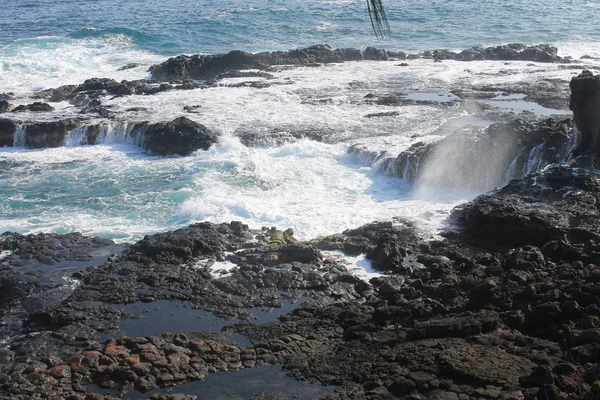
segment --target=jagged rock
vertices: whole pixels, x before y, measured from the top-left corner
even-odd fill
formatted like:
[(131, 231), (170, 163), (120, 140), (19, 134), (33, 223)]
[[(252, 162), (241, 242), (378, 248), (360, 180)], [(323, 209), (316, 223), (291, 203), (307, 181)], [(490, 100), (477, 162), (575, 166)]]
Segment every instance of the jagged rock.
[(241, 262), (251, 264), (261, 264), (267, 266), (271, 266), (294, 262), (305, 263), (320, 263), (322, 257), (319, 251), (310, 246), (295, 244), (285, 244), (281, 245), (272, 246), (251, 250), (246, 250), (236, 254), (235, 258)]
[(392, 111), (388, 112), (384, 112), (374, 113), (364, 115), (365, 118), (384, 117), (392, 116), (396, 116), (400, 114), (398, 111)]
[(367, 47), (364, 52), (363, 56), (365, 60), (375, 60), (377, 61), (388, 60), (388, 55), (386, 51), (381, 49), (379, 49), (372, 47)]
[(423, 58), (427, 58), (432, 59), (436, 61), (448, 60), (455, 59), (457, 55), (456, 53), (447, 50), (443, 50), (438, 49), (434, 50), (428, 50), (421, 53), (420, 52), (420, 56)]
[(407, 56), (405, 52), (401, 51), (387, 51), (388, 57), (400, 60), (405, 60)]
[[(254, 54), (238, 51), (217, 55), (195, 55), (191, 56), (181, 55), (170, 59), (160, 64), (151, 66), (149, 70), (155, 79), (166, 81), (193, 79), (212, 79), (230, 70), (251, 69), (263, 69), (269, 66), (284, 65), (316, 65), (320, 64), (359, 60), (387, 60), (391, 57), (402, 59), (406, 59), (406, 54), (402, 52), (390, 52), (372, 47), (365, 48), (364, 52), (356, 49), (346, 48), (332, 50), (328, 45), (321, 44), (302, 49), (283, 51), (258, 53)], [(564, 62), (568, 60), (557, 56), (557, 48), (547, 45), (527, 46), (520, 44), (511, 44), (507, 45), (485, 48), (471, 48), (458, 54), (445, 50), (436, 50), (428, 51), (413, 57), (435, 58), (436, 60), (453, 59), (464, 61), (479, 60), (515, 60), (545, 62)]]
[(491, 312), (483, 312), (476, 314), (460, 315), (442, 319), (433, 319), (426, 321), (420, 321), (416, 323), (411, 334), (415, 339), (450, 337), (458, 337), (465, 338), (471, 336), (489, 332), (495, 330), (499, 324), (499, 314)]
[(161, 155), (187, 155), (194, 151), (201, 149), (207, 150), (218, 141), (217, 135), (204, 126), (185, 117), (180, 117), (168, 122), (162, 122), (154, 124), (145, 123), (136, 125), (132, 132), (132, 136), (141, 138), (141, 143), (144, 148), (154, 153)]

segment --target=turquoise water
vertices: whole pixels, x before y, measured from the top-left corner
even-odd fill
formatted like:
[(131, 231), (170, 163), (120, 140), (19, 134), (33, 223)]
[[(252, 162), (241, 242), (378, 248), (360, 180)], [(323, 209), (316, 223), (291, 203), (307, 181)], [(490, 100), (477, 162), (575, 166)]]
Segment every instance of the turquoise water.
[(0, 45), (7, 45), (17, 41), (42, 36), (54, 36), (79, 40), (119, 34), (132, 38), (138, 48), (154, 53), (168, 55), (179, 53), (220, 52), (236, 49), (253, 51), (286, 49), (318, 43), (328, 43), (335, 47), (377, 45), (392, 49), (416, 50), (430, 48), (464, 48), (476, 45), (490, 45), (510, 42), (537, 43), (552, 43), (575, 40), (595, 41), (600, 39), (600, 2), (587, 0), (549, 0), (545, 1), (499, 0), (484, 1), (468, 0), (401, 0), (384, 2), (392, 31), (391, 37), (380, 41), (373, 36), (364, 0), (247, 0), (232, 0), (221, 2), (201, 0), (98, 0), (90, 1), (68, 0), (4, 1), (0, 18)]

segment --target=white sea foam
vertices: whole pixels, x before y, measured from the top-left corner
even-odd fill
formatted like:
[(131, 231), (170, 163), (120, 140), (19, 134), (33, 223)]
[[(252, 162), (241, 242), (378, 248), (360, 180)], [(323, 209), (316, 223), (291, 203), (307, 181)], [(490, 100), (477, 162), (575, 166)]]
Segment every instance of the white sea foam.
[[(41, 37), (33, 39), (19, 40), (7, 45), (0, 46), (0, 62), (3, 72), (0, 76), (0, 87), (2, 92), (14, 92), (18, 94), (23, 94), (42, 89), (68, 84), (78, 84), (91, 77), (107, 77), (117, 79), (138, 79), (147, 76), (147, 65), (162, 61), (163, 57), (155, 55), (136, 49), (131, 38), (124, 35), (112, 35), (100, 38), (74, 39), (55, 37)], [(116, 71), (119, 67), (133, 62), (143, 64), (139, 67), (122, 71)]]
[(348, 271), (352, 274), (367, 282), (368, 282), (373, 278), (379, 277), (383, 275), (381, 272), (377, 271), (373, 268), (370, 260), (368, 260), (364, 254), (356, 256), (350, 256), (338, 251), (322, 251), (325, 257), (340, 261), (345, 264)]
[(578, 61), (583, 56), (588, 56), (598, 58), (595, 60), (584, 60), (595, 65), (600, 65), (600, 42), (592, 40), (591, 38), (582, 36), (573, 36), (568, 40), (555, 43), (553, 44), (558, 47), (558, 54), (561, 56), (569, 56)]
[(216, 261), (210, 266), (211, 274), (214, 278), (221, 278), (226, 277), (231, 275), (233, 269), (238, 267), (238, 265), (228, 261)]

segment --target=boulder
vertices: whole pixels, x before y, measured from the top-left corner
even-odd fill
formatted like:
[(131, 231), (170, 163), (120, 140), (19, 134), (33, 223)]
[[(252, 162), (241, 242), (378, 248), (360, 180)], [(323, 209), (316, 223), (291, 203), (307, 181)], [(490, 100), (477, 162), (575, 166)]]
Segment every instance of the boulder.
[(195, 122), (185, 117), (180, 117), (168, 122), (162, 122), (154, 124), (143, 123), (136, 126), (132, 132), (132, 137), (141, 137), (141, 143), (144, 148), (154, 153), (161, 155), (187, 155), (198, 149), (207, 150), (218, 141), (218, 136), (203, 125)]
[(223, 252), (226, 248), (227, 242), (226, 237), (222, 235), (219, 231), (221, 227), (208, 222), (204, 222), (170, 232), (148, 235), (131, 247), (130, 256), (135, 258), (139, 255), (152, 260), (162, 263), (182, 264), (191, 260), (195, 257), (202, 255), (214, 255)]
[(385, 50), (374, 48), (376, 47), (367, 47), (364, 52), (364, 59), (367, 60), (372, 60), (379, 61), (388, 60), (389, 58), (388, 54)]

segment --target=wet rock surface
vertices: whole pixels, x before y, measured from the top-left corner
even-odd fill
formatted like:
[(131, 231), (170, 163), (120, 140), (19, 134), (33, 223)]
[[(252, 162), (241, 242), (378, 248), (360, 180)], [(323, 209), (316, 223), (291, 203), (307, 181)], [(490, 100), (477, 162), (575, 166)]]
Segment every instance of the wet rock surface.
[[(598, 216), (599, 191), (600, 187), (597, 176), (584, 169), (573, 169), (567, 166), (555, 166), (541, 174), (531, 175), (519, 180), (512, 181), (504, 187), (492, 193), (483, 195), (454, 212), (454, 218), (479, 242), (485, 241), (498, 244), (542, 246), (549, 242), (568, 243), (572, 246), (578, 245), (595, 247), (594, 243), (598, 241), (600, 232), (597, 225)], [(593, 252), (584, 259), (591, 261), (598, 255)], [(577, 252), (583, 257), (587, 250)]]
[(41, 122), (34, 124), (25, 126), (25, 143), (26, 147), (37, 148), (60, 147), (65, 145), (65, 139), (70, 131), (77, 127), (78, 123), (72, 119), (66, 119), (54, 122)]
[(543, 45), (528, 46), (521, 44), (509, 44), (500, 46), (483, 48), (479, 47), (475, 47), (464, 50), (453, 57), (455, 59), (461, 61), (484, 60), (514, 60), (540, 62), (562, 62), (569, 61), (557, 56), (558, 48), (548, 45)]

